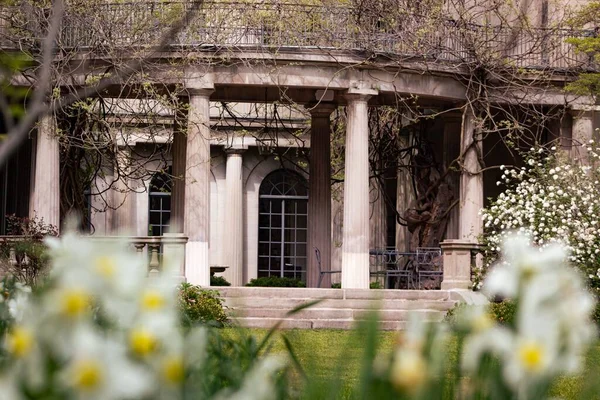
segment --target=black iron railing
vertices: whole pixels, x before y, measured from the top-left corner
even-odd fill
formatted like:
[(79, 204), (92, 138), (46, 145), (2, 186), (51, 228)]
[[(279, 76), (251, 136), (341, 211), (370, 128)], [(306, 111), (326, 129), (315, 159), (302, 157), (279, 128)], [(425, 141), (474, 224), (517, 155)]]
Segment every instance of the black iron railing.
[[(205, 2), (187, 28), (181, 32), (173, 43), (174, 47), (213, 47), (233, 49), (250, 47), (268, 50), (291, 48), (317, 48), (324, 51), (345, 50), (384, 53), (394, 57), (410, 58), (457, 63), (479, 62), (496, 63), (517, 68), (594, 69), (590, 56), (576, 52), (567, 39), (588, 36), (594, 32), (563, 29), (502, 28), (465, 23), (440, 16), (401, 15), (388, 20), (379, 16), (371, 16), (351, 7), (290, 4), (279, 2), (266, 3), (242, 2)], [(144, 1), (143, 2), (86, 4), (85, 8), (70, 7), (66, 11), (57, 45), (66, 49), (84, 49), (103, 56), (129, 48), (142, 47), (157, 41), (166, 27), (192, 9), (192, 2)], [(0, 45), (5, 48), (21, 49), (36, 45), (43, 36), (49, 19), (47, 10), (14, 7), (0, 9)]]

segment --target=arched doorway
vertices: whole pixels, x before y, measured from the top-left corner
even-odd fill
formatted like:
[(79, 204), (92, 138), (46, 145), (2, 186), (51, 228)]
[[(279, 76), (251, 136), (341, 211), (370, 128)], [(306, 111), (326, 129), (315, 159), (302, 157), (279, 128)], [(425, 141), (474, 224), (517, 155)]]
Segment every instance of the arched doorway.
[(171, 209), (171, 196), (172, 188), (171, 167), (165, 172), (157, 172), (152, 178), (149, 189), (149, 236), (162, 236), (168, 229), (170, 223)]
[(308, 188), (306, 180), (296, 172), (285, 169), (280, 169), (269, 174), (261, 184), (259, 193), (258, 272), (259, 277), (271, 276), (295, 278), (305, 281), (307, 258), (307, 222)]

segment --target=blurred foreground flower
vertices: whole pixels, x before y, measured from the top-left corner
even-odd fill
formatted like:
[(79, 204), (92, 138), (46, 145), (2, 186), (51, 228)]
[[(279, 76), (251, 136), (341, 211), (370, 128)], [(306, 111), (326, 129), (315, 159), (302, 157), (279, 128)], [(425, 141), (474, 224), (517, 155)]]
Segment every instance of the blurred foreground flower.
[[(47, 282), (31, 295), (21, 291), (9, 303), (10, 313), (14, 319), (3, 337), (0, 364), (0, 396), (2, 400), (41, 399), (176, 399), (184, 396), (188, 371), (198, 371), (205, 356), (207, 339), (204, 327), (185, 330), (181, 328), (177, 299), (177, 282), (172, 265), (177, 265), (176, 260), (166, 263), (158, 276), (148, 277), (145, 260), (127, 249), (127, 243), (99, 244), (67, 232), (61, 239), (47, 239), (52, 261), (52, 268)], [(282, 365), (277, 362), (248, 376), (251, 381), (261, 380), (269, 391), (270, 378)], [(260, 371), (267, 375), (258, 378)], [(227, 392), (219, 396), (227, 399)]]

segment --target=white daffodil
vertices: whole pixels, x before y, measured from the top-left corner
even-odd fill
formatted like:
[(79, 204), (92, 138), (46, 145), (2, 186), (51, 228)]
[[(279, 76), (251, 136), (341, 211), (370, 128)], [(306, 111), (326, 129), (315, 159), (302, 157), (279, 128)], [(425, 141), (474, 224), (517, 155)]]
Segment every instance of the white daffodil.
[(504, 354), (509, 353), (514, 341), (514, 336), (512, 332), (505, 327), (499, 326), (493, 326), (493, 327), (479, 331), (467, 336), (464, 344), (461, 362), (462, 369), (467, 372), (472, 373), (477, 371), (482, 358), (486, 353), (496, 357), (501, 358)]
[(68, 359), (67, 366), (62, 372), (60, 379), (63, 385), (71, 391), (76, 399), (103, 399), (141, 398), (149, 393), (152, 387), (152, 382), (149, 373), (139, 366), (128, 360), (125, 350), (120, 344), (109, 338), (103, 337), (91, 327), (81, 326), (73, 336), (72, 351)]
[(278, 372), (286, 365), (282, 358), (275, 356), (268, 356), (256, 364), (246, 376), (239, 390), (231, 394), (230, 390), (225, 389), (220, 393), (215, 396), (215, 400), (222, 400), (226, 399), (233, 400), (275, 400), (277, 396), (274, 384), (274, 378)]

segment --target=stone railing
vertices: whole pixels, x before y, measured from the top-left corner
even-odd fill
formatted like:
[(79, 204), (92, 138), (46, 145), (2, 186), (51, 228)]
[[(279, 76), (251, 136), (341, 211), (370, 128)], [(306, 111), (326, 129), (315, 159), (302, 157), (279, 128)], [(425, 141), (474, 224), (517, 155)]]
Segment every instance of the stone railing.
[[(567, 39), (591, 36), (593, 31), (554, 28), (500, 27), (458, 21), (446, 16), (413, 15), (389, 10), (385, 12), (335, 3), (314, 5), (274, 1), (253, 2), (237, 1), (204, 1), (199, 9), (197, 15), (172, 43), (173, 48), (214, 49), (254, 47), (266, 50), (289, 48), (364, 51), (430, 61), (456, 63), (480, 62), (501, 64), (507, 67), (541, 69), (594, 69), (593, 60), (585, 54), (578, 54)], [(194, 1), (166, 1), (150, 0), (118, 3), (90, 2), (83, 7), (72, 6), (65, 11), (61, 32), (56, 42), (60, 49), (80, 49), (90, 55), (97, 54), (101, 57), (129, 55), (132, 50), (156, 42), (166, 27), (191, 10)], [(17, 49), (38, 49), (48, 24), (48, 10), (23, 6), (0, 8), (0, 46)]]
[[(88, 236), (91, 240), (99, 242), (105, 242), (128, 241), (138, 254), (148, 260), (148, 274), (155, 274), (159, 272), (161, 268), (163, 258), (167, 258), (178, 262), (178, 274), (182, 279), (185, 275), (185, 263), (184, 258), (187, 239), (183, 234), (172, 233), (163, 236), (131, 237), (107, 236)], [(21, 236), (0, 236), (0, 245), (7, 246), (8, 259), (7, 261), (12, 268), (19, 268), (23, 269), (28, 267), (30, 263), (30, 258), (26, 251), (19, 250), (19, 244), (24, 242), (28, 238)]]

